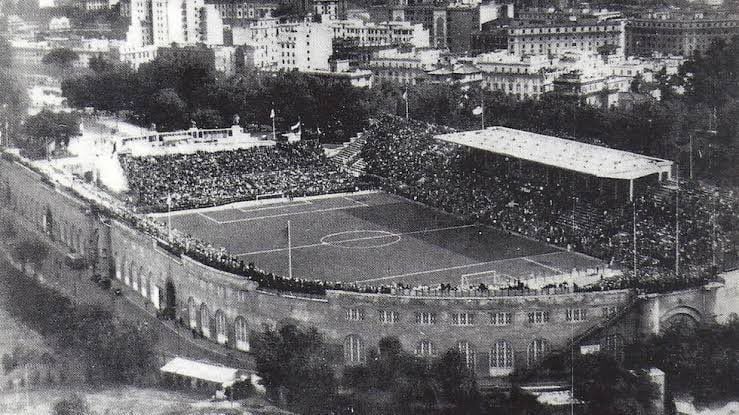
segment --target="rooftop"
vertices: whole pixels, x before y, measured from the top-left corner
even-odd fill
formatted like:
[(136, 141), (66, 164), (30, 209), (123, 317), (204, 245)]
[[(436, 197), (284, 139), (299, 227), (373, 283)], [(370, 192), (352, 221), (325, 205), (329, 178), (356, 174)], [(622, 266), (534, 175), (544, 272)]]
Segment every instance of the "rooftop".
[(228, 384), (232, 383), (238, 379), (238, 369), (204, 363), (178, 357), (177, 356), (160, 369), (161, 372), (174, 374), (191, 378), (199, 379), (214, 383), (223, 384)]
[(598, 177), (617, 179), (634, 179), (661, 172), (673, 165), (671, 161), (565, 139), (503, 127), (491, 127), (484, 130), (480, 130), (439, 135), (437, 139), (447, 142), (534, 162)]

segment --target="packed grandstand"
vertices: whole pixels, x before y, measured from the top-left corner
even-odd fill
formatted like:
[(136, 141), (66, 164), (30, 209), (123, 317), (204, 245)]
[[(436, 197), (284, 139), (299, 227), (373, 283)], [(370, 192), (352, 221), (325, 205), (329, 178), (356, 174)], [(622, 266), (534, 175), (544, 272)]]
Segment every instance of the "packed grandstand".
[[(129, 200), (144, 211), (166, 211), (170, 200), (172, 209), (186, 209), (254, 199), (264, 194), (311, 195), (351, 191), (360, 187), (373, 186), (449, 213), (470, 223), (479, 223), (594, 256), (624, 269), (621, 276), (576, 289), (585, 291), (634, 288), (649, 292), (662, 292), (702, 284), (715, 279), (726, 247), (731, 245), (724, 227), (737, 207), (733, 196), (710, 192), (695, 183), (680, 183), (678, 213), (674, 192), (657, 185), (643, 187), (633, 202), (624, 201), (615, 206), (612, 197), (587, 189), (579, 189), (566, 182), (545, 183), (545, 177), (536, 174), (518, 175), (504, 164), (488, 166), (484, 172), (479, 171), (464, 148), (434, 139), (435, 135), (450, 132), (446, 128), (389, 116), (374, 121), (364, 135), (366, 142), (360, 153), (367, 165), (364, 177), (354, 178), (338, 163), (326, 158), (318, 144), (307, 142), (233, 151), (147, 157), (120, 156), (130, 185)], [(284, 277), (272, 274), (242, 260), (221, 248), (174, 230), (149, 217), (120, 211), (111, 213), (161, 240), (164, 247), (219, 269), (248, 277), (266, 289), (321, 295), (328, 289), (381, 293), (391, 293), (398, 286), (374, 286)], [(588, 220), (575, 226), (575, 208), (580, 212), (587, 212)], [(676, 216), (679, 221), (679, 253), (675, 252)], [(524, 284), (511, 285), (508, 290), (527, 290)], [(474, 289), (484, 292), (488, 289), (482, 285)], [(572, 215), (572, 223), (562, 219)], [(676, 258), (681, 262), (676, 274)], [(457, 288), (445, 285), (445, 291)]]

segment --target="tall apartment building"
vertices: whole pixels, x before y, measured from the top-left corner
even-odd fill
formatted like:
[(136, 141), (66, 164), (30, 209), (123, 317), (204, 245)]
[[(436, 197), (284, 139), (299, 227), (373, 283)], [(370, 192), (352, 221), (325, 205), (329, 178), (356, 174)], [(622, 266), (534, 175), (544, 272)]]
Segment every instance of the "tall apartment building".
[(201, 41), (200, 33), (201, 25), (201, 10), (204, 6), (204, 0), (152, 0), (153, 43), (156, 45), (166, 46), (172, 43), (185, 44), (191, 44)]
[(313, 6), (312, 11), (314, 15), (321, 16), (321, 21), (334, 20), (340, 20), (347, 19), (347, 4), (346, 0), (312, 0)]
[(622, 56), (625, 52), (625, 27), (626, 21), (621, 19), (601, 21), (597, 19), (590, 18), (574, 21), (526, 21), (514, 20), (510, 22), (507, 28), (508, 36), (508, 51), (516, 55), (539, 54), (558, 54), (570, 50), (576, 50), (588, 52), (599, 52), (602, 47), (612, 47), (615, 54)]
[(279, 54), (278, 35), (278, 28), (279, 22), (273, 18), (257, 20), (249, 25), (232, 27), (233, 46), (238, 46), (240, 51), (244, 54), (245, 66), (265, 70), (277, 67), (277, 58)]
[(128, 49), (147, 45), (168, 46), (174, 43), (182, 45), (190, 45), (198, 43), (215, 44), (223, 44), (223, 21), (217, 8), (213, 5), (206, 5), (203, 0), (121, 0), (120, 14), (130, 20), (127, 36)]
[(420, 24), (412, 24), (409, 22), (395, 22), (369, 23), (359, 20), (334, 20), (327, 23), (332, 31), (332, 35), (334, 40), (340, 39), (354, 42), (357, 47), (394, 46), (409, 45), (420, 48), (429, 47), (429, 31)]
[(299, 71), (320, 70), (330, 70), (329, 62), (332, 52), (332, 33), (330, 28), (322, 24), (310, 23), (287, 23), (278, 25), (278, 37), (277, 41), (280, 53), (277, 60), (277, 69), (286, 71), (295, 70)]
[(152, 0), (121, 0), (120, 5), (120, 11), (121, 16), (129, 20), (129, 28), (127, 34), (127, 43), (129, 48), (153, 44)]
[(704, 52), (716, 39), (724, 39), (728, 40), (739, 33), (739, 17), (735, 11), (721, 13), (685, 12), (650, 13), (640, 18), (632, 19), (626, 27), (626, 37), (627, 51), (628, 55), (649, 56), (656, 52), (668, 55), (679, 55), (687, 57), (696, 52)]
[(245, 66), (265, 70), (301, 71), (324, 70), (330, 70), (329, 59), (332, 53), (332, 31), (327, 25), (305, 22), (280, 23), (277, 19), (263, 19), (248, 26), (232, 27), (233, 45), (238, 46), (244, 55)]

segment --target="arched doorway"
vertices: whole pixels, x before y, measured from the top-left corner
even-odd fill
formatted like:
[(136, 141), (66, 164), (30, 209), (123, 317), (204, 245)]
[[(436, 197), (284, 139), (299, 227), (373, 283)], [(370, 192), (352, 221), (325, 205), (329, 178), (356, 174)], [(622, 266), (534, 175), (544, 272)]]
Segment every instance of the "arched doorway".
[(174, 284), (171, 279), (167, 279), (165, 286), (165, 303), (164, 316), (170, 319), (174, 319), (176, 315), (176, 292)]
[(210, 313), (208, 308), (206, 304), (202, 303), (200, 310), (200, 325), (201, 331), (204, 337), (209, 338), (211, 333), (210, 332)]

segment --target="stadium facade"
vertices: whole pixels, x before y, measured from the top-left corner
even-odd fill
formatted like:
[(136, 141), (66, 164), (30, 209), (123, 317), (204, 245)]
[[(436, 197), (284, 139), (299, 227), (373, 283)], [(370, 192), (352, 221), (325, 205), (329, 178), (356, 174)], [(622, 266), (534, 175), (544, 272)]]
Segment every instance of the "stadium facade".
[(321, 297), (264, 290), (246, 278), (214, 269), (186, 256), (168, 250), (167, 243), (110, 216), (81, 196), (79, 188), (73, 189), (29, 168), (25, 163), (6, 154), (0, 162), (0, 215), (16, 222), (18, 227), (40, 235), (55, 246), (39, 273), (52, 276), (67, 252), (80, 253), (97, 273), (110, 275), (121, 285), (141, 296), (158, 310), (171, 310), (174, 317), (212, 341), (248, 353), (250, 336), (265, 324), (274, 326), (286, 322), (318, 327), (337, 348), (342, 347), (346, 364), (361, 363), (384, 336), (397, 336), (405, 349), (424, 355), (439, 354), (450, 348), (457, 348), (479, 377), (504, 376), (519, 368), (531, 368), (547, 353), (585, 344), (621, 357), (625, 345), (675, 322), (700, 322), (715, 320), (731, 299), (719, 283), (666, 294), (641, 295), (631, 290), (591, 292), (574, 292), (564, 289), (536, 290), (503, 296), (475, 296), (457, 292), (427, 294), (402, 289), (393, 294), (369, 294), (330, 290)]

